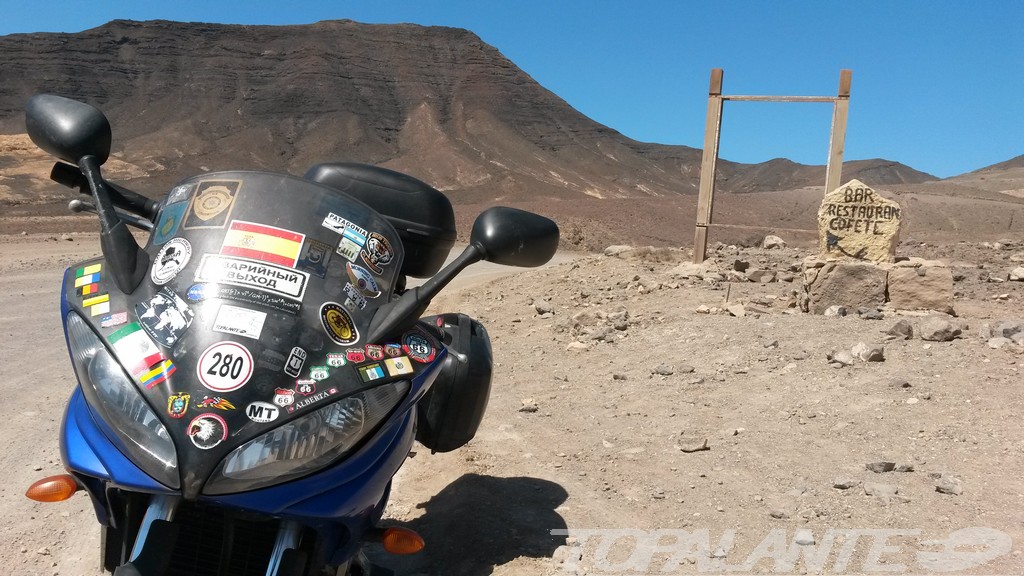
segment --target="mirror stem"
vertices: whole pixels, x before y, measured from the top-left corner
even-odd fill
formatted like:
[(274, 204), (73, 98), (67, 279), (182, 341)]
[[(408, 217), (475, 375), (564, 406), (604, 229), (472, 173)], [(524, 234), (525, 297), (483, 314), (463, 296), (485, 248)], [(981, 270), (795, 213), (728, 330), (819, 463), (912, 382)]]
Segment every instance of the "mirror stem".
[(99, 217), (101, 229), (100, 236), (102, 252), (118, 287), (124, 294), (131, 294), (146, 276), (150, 263), (149, 256), (139, 245), (115, 210), (100, 171), (100, 163), (96, 157), (91, 155), (80, 158), (78, 164), (87, 181), (94, 198), (96, 211)]
[(429, 304), (433, 297), (463, 270), (470, 265), (481, 260), (485, 255), (482, 249), (471, 243), (459, 256), (423, 284), (408, 290), (398, 299), (379, 308), (372, 319), (367, 341), (369, 343), (381, 342), (397, 336), (417, 321)]

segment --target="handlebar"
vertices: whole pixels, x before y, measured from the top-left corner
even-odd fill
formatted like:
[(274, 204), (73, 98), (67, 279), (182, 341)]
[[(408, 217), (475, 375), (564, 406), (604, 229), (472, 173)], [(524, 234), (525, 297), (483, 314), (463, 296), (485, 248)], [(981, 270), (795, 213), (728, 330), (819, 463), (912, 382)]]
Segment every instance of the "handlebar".
[[(114, 205), (127, 211), (137, 214), (150, 221), (155, 221), (159, 208), (159, 203), (142, 195), (106, 180), (105, 182), (110, 191), (111, 200)], [(87, 179), (78, 167), (58, 161), (51, 170), (50, 179), (67, 187), (77, 189), (84, 194), (91, 195)]]

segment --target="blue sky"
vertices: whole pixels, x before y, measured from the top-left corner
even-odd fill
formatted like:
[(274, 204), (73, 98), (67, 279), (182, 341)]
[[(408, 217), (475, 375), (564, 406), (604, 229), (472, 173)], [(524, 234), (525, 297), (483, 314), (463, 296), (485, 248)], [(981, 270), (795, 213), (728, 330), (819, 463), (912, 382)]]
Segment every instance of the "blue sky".
[[(636, 140), (702, 147), (709, 70), (723, 67), (725, 94), (835, 95), (841, 67), (854, 70), (845, 159), (887, 158), (944, 178), (1024, 155), (1024, 3), (1016, 0), (844, 1), (728, 1), (481, 0), (351, 1), (179, 0), (170, 2), (53, 0), (0, 0), (0, 35), (22, 32), (81, 31), (117, 18), (138, 20), (157, 19), (249, 24), (297, 24), (344, 18), (371, 23), (407, 22), (468, 28), (582, 113)], [(732, 102), (725, 104), (721, 158), (752, 163), (783, 156), (808, 165), (826, 163), (831, 113), (830, 104), (754, 103)]]

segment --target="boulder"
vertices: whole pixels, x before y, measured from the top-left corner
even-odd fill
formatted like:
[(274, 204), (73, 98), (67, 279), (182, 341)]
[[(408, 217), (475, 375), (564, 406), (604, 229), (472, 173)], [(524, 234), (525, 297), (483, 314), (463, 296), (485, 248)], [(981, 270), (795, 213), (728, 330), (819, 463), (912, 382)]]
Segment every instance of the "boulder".
[(786, 242), (781, 238), (777, 236), (773, 235), (767, 235), (763, 240), (762, 247), (765, 249), (780, 249), (786, 247)]
[(962, 331), (960, 327), (956, 326), (946, 317), (937, 315), (924, 318), (920, 325), (920, 335), (922, 340), (929, 341), (940, 341), (938, 342), (951, 341), (961, 335)]
[(883, 197), (874, 190), (858, 180), (851, 181), (826, 194), (818, 211), (818, 224), (820, 253), (829, 257), (848, 258), (879, 263), (894, 261), (902, 214), (899, 204)]
[[(805, 290), (808, 296), (808, 311), (815, 314), (823, 314), (830, 306), (845, 306), (850, 308), (865, 307), (882, 307), (885, 303), (887, 270), (874, 264), (843, 261), (829, 261), (819, 268), (805, 269)], [(815, 272), (812, 282), (807, 280), (807, 272)]]
[(953, 277), (951, 269), (944, 267), (922, 267), (913, 268), (897, 267), (889, 271), (887, 279), (888, 298), (892, 307), (904, 310), (933, 310), (945, 313), (953, 313)]

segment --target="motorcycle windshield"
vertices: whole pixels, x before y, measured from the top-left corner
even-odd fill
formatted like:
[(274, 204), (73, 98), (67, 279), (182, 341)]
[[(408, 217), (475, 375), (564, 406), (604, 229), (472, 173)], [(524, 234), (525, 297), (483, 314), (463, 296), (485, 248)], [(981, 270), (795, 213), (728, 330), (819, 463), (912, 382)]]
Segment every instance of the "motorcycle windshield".
[(404, 256), (398, 233), (381, 215), (357, 200), (324, 185), (291, 176), (257, 172), (218, 172), (188, 179), (175, 186), (166, 197), (146, 248), (152, 260), (148, 278), (130, 295), (123, 294), (105, 273), (102, 259), (78, 264), (66, 280), (65, 295), (70, 308), (76, 310), (100, 335), (169, 432), (177, 448), (179, 468), (185, 485), (204, 481), (229, 451), (274, 428), (367, 388), (412, 377), (428, 367), (440, 345), (428, 331), (415, 329), (395, 342), (365, 342), (373, 312), (393, 296)]

